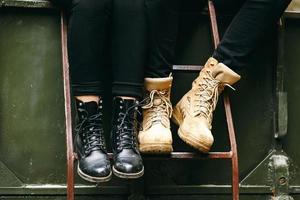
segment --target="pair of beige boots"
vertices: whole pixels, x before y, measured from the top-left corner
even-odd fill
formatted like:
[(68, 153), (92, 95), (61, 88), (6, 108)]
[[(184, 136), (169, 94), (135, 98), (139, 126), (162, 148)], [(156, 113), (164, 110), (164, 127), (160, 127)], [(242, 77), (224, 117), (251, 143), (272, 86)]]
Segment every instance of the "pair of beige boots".
[(170, 130), (170, 117), (179, 126), (178, 133), (179, 137), (185, 142), (195, 148), (204, 153), (209, 152), (214, 140), (211, 130), (211, 126), (213, 115), (218, 99), (219, 94), (223, 91), (224, 87), (232, 85), (240, 79), (240, 76), (225, 65), (213, 58), (209, 58), (199, 75), (193, 82), (191, 90), (186, 93), (178, 103), (173, 110), (170, 100), (170, 94), (173, 77), (161, 78), (145, 78), (145, 88), (147, 92), (148, 104), (143, 107), (143, 128), (138, 135), (139, 141), (139, 148), (142, 153), (154, 153), (167, 154), (173, 152), (172, 143), (172, 134)]

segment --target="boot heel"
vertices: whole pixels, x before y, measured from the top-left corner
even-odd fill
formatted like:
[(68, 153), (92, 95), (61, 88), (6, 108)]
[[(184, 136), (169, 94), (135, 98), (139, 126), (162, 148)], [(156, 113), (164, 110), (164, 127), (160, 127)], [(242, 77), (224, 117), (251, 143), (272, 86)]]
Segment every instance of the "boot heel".
[(172, 116), (171, 120), (177, 125), (180, 126), (180, 125), (183, 121), (183, 117), (180, 111), (179, 106), (180, 102), (174, 107)]

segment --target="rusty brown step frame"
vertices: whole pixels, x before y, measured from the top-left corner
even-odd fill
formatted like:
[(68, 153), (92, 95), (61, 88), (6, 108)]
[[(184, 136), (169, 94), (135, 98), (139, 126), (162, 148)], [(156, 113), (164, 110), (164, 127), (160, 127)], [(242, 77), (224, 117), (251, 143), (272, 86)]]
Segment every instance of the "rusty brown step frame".
[[(65, 99), (65, 115), (66, 135), (67, 157), (67, 200), (74, 200), (74, 165), (75, 157), (73, 149), (72, 124), (71, 107), (70, 85), (69, 68), (68, 60), (67, 43), (67, 25), (65, 17), (63, 12), (61, 12), (61, 34), (62, 50), (63, 72), (64, 97)], [(169, 155), (170, 156), (164, 157), (159, 156), (151, 158), (158, 159), (230, 159), (232, 168), (232, 196), (233, 200), (239, 200), (239, 176), (238, 161), (237, 148), (232, 116), (230, 102), (228, 94), (224, 93), (224, 104), (231, 150), (228, 152), (211, 152), (207, 154), (203, 154), (188, 152), (174, 152)], [(219, 36), (216, 15), (215, 9), (212, 1), (208, 0), (208, 7), (214, 47), (216, 48), (219, 42)], [(194, 71), (200, 71), (202, 68), (202, 66), (189, 65), (174, 65), (173, 68), (175, 70)], [(108, 156), (112, 157), (111, 152)]]

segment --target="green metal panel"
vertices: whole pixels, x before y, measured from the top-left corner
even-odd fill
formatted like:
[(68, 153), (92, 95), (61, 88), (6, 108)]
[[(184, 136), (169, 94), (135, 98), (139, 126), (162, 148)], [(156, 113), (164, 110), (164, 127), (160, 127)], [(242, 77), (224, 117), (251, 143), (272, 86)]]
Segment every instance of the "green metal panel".
[[(16, 10), (7, 9), (1, 10), (0, 19), (0, 36), (1, 40), (0, 47), (0, 68), (1, 80), (0, 89), (1, 93), (0, 126), (0, 159), (7, 168), (21, 181), (26, 184), (35, 183), (35, 184), (58, 183), (65, 177), (64, 172), (65, 167), (64, 163), (65, 159), (64, 126), (62, 88), (60, 62), (61, 56), (59, 50), (60, 41), (59, 38), (59, 19), (56, 12), (49, 11), (45, 10), (41, 11), (33, 10)], [(0, 179), (1, 185), (5, 184), (6, 179)]]
[(292, 184), (299, 186), (300, 178), (300, 173), (299, 169), (300, 163), (300, 153), (299, 149), (300, 133), (300, 125), (299, 121), (300, 107), (299, 103), (300, 101), (300, 84), (299, 80), (300, 70), (300, 61), (299, 57), (300, 53), (300, 37), (299, 39), (300, 31), (300, 20), (295, 19), (291, 19), (286, 22), (287, 26), (286, 35), (286, 49), (285, 47), (286, 55), (286, 64), (287, 74), (286, 76), (287, 84), (289, 112), (288, 119), (288, 133), (287, 137), (284, 141), (284, 148), (288, 154), (291, 158), (291, 163), (293, 167), (292, 176)]

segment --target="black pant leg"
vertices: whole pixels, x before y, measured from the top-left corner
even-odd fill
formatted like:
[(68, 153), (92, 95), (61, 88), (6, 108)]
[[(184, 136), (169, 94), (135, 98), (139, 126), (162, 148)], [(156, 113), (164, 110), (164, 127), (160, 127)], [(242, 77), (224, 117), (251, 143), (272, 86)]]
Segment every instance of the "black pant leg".
[(146, 0), (146, 5), (147, 19), (149, 34), (149, 54), (147, 67), (145, 75), (146, 77), (155, 78), (160, 78), (169, 76), (170, 72), (172, 72), (172, 66), (174, 63), (174, 57), (176, 41), (177, 37), (178, 25), (178, 18), (179, 0)]
[(68, 45), (71, 79), (73, 92), (75, 96), (88, 95), (102, 95), (103, 91), (103, 87), (102, 78), (106, 72), (105, 60), (106, 52), (106, 43), (108, 31), (108, 27), (111, 20), (110, 18), (111, 14), (111, 0), (73, 0), (70, 12), (68, 31)]
[(61, 7), (65, 9), (70, 9), (70, 8), (72, 5), (72, 0), (49, 0), (56, 6), (57, 6)]
[(113, 96), (130, 96), (140, 98), (142, 97), (145, 63), (147, 44), (145, 9), (144, 0), (113, 0), (112, 44), (112, 52), (113, 86), (112, 90)]
[(228, 66), (236, 70), (243, 68), (246, 63), (248, 58), (251, 53), (257, 46), (264, 35), (279, 19), (291, 0), (246, 0), (245, 2), (229, 26), (223, 38), (217, 48), (213, 54), (214, 58)]

